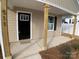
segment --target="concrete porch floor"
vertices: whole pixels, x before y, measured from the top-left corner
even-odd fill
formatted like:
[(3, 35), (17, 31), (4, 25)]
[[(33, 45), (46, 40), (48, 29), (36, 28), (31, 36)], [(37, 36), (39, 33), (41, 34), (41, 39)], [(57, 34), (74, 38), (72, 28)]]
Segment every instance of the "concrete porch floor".
[[(42, 51), (43, 47), (43, 40), (42, 42), (43, 39), (39, 40), (31, 40), (31, 42), (29, 43), (11, 43), (11, 51), (13, 58), (14, 59), (41, 59), (41, 57), (39, 53), (39, 51)], [(55, 37), (53, 38), (48, 40), (48, 48), (51, 48), (59, 45), (67, 42), (73, 39), (67, 37), (61, 36), (57, 36), (59, 37)]]

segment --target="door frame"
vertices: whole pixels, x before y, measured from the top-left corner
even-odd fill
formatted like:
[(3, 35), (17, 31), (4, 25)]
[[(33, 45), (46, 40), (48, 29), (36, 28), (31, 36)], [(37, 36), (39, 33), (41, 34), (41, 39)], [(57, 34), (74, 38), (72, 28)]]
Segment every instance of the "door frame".
[(16, 29), (17, 37), (17, 41), (19, 41), (19, 37), (18, 30), (18, 14), (19, 12), (28, 13), (31, 15), (30, 22), (30, 39), (32, 39), (32, 12), (22, 11), (16, 11)]

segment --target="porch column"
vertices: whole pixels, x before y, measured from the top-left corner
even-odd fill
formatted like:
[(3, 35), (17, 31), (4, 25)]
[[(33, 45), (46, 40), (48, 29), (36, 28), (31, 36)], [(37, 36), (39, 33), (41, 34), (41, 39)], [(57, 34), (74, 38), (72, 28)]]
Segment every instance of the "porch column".
[(1, 17), (2, 29), (3, 42), (5, 54), (5, 58), (7, 59), (11, 59), (10, 47), (9, 40), (8, 27), (7, 12), (7, 5), (8, 1), (6, 0), (1, 0)]
[(74, 21), (73, 32), (72, 39), (75, 39), (75, 35), (76, 27), (76, 14), (74, 17)]
[(47, 42), (48, 30), (48, 5), (46, 4), (44, 4), (44, 38), (43, 36), (44, 42), (44, 49), (47, 49)]

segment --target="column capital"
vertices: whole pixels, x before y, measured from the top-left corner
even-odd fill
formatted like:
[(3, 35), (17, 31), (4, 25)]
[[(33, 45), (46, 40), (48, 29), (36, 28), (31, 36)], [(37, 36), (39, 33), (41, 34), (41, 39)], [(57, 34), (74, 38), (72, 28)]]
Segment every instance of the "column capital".
[(44, 6), (44, 8), (49, 8), (49, 5), (45, 3)]

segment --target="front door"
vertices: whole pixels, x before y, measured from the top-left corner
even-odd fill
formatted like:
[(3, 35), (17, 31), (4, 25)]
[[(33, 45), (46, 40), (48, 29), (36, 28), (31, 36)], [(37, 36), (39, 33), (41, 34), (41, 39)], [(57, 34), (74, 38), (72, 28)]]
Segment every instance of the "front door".
[(18, 15), (18, 28), (19, 40), (30, 39), (30, 26), (31, 14), (27, 13), (25, 13), (19, 12)]

